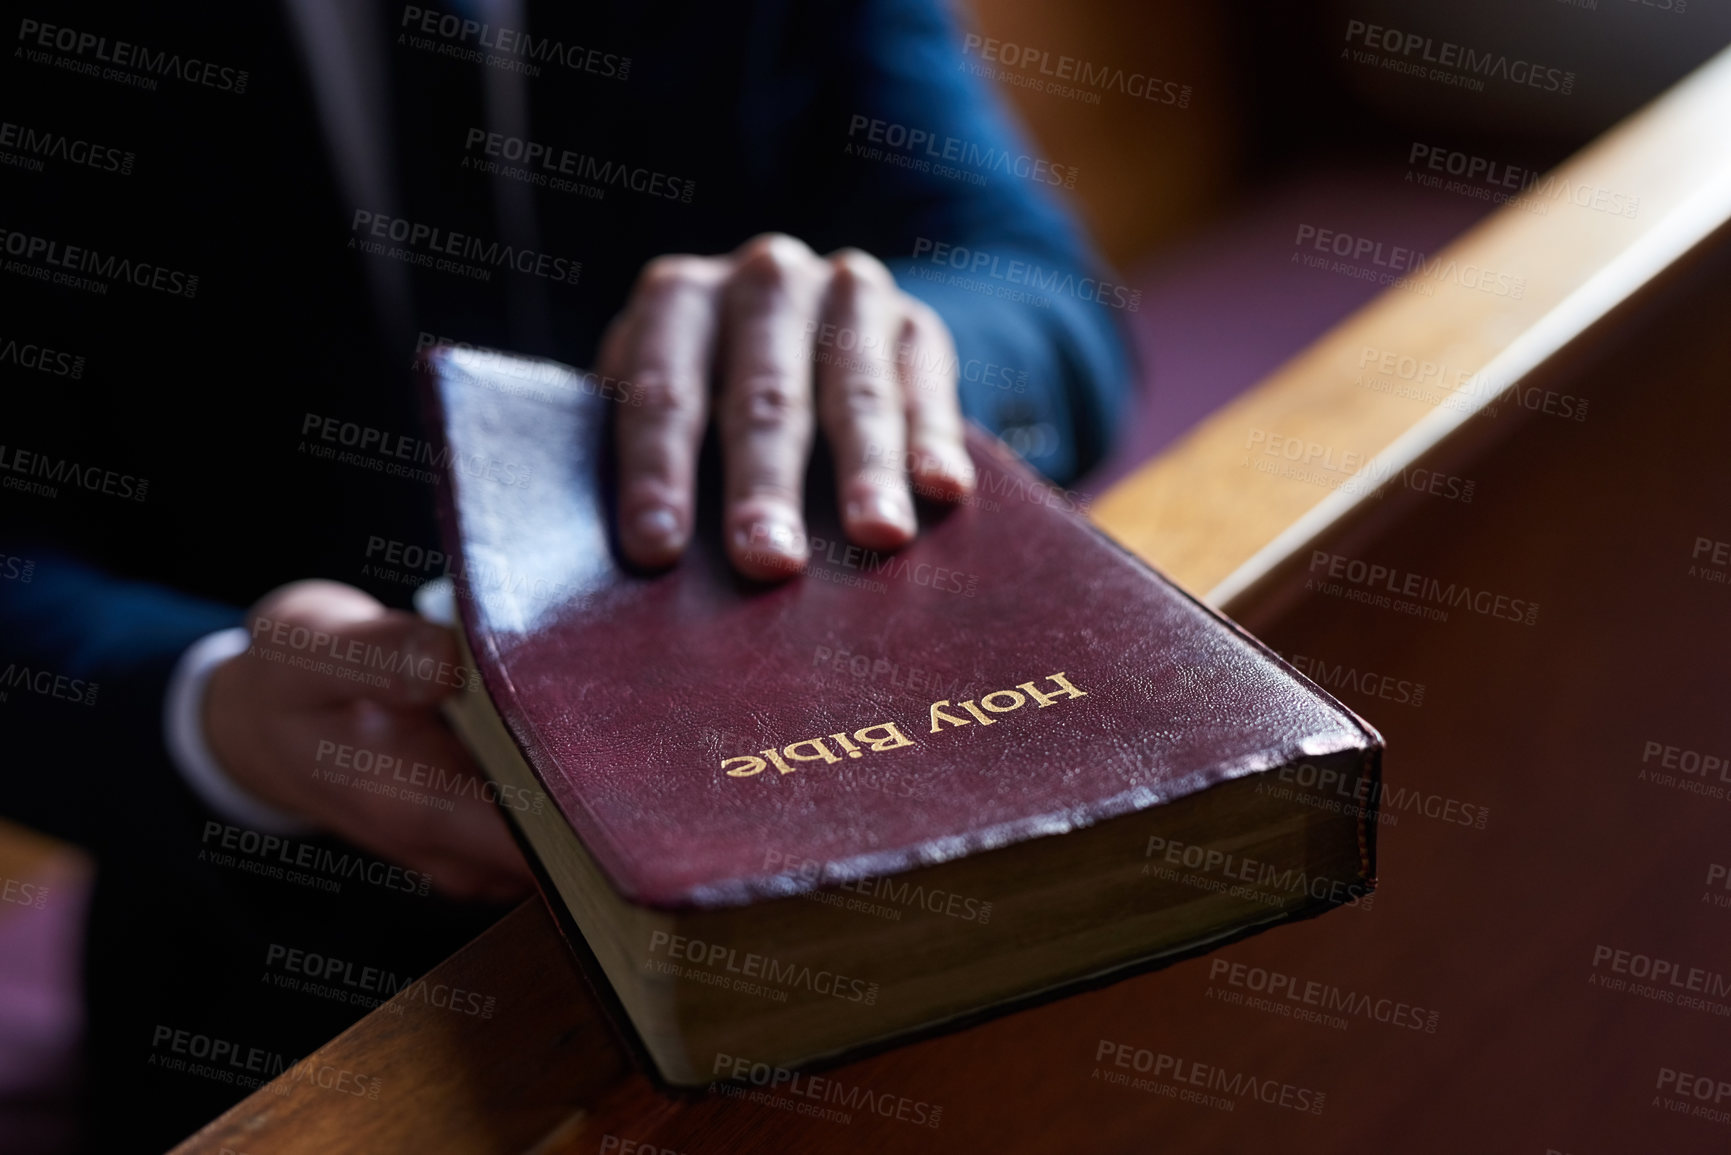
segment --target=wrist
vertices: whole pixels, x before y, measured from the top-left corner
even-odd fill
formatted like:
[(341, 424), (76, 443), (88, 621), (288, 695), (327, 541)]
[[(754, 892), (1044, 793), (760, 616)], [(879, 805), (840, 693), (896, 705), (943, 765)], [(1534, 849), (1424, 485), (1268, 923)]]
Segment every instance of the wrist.
[(165, 732), (170, 756), (188, 786), (209, 809), (232, 821), (269, 833), (288, 834), (310, 833), (314, 828), (297, 814), (291, 801), (257, 781), (249, 751), (256, 742), (256, 727), (249, 718), (248, 704), (252, 698), (245, 684), (249, 635), (238, 627), (205, 636), (186, 649), (171, 679), (165, 710)]

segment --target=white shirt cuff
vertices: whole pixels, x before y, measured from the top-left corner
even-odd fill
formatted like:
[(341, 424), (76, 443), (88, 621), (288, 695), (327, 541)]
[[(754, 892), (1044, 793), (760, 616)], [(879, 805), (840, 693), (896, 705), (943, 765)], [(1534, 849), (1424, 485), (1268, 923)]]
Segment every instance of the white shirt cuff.
[(209, 809), (237, 824), (265, 833), (288, 836), (312, 834), (317, 828), (262, 801), (233, 781), (221, 766), (206, 742), (203, 724), (203, 707), (208, 680), (216, 665), (249, 649), (251, 639), (246, 628), (237, 627), (209, 634), (192, 644), (181, 656), (169, 680), (164, 709), (164, 732), (169, 755), (185, 782)]

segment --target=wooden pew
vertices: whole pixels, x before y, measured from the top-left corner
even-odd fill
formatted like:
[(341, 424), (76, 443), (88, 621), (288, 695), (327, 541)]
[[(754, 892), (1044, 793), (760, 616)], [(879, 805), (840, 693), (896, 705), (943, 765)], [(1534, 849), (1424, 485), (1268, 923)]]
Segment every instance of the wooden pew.
[[(1507, 207), (1438, 256), (1456, 267), (1391, 290), (1098, 503), (1100, 526), (1260, 635), (1382, 729), (1390, 742), (1380, 838), (1382, 885), (1369, 909), (1343, 909), (1154, 973), (829, 1071), (850, 1095), (844, 1123), (783, 1089), (745, 1087), (752, 1097), (662, 1095), (633, 1067), (538, 903), (528, 903), (435, 970), (427, 980), (498, 995), (490, 1021), (397, 998), (187, 1140), (180, 1152), (628, 1152), (627, 1142), (672, 1151), (1527, 1151), (1724, 1150), (1731, 1129), (1679, 1079), (1730, 1080), (1731, 959), (1719, 948), (1731, 921), (1731, 890), (1712, 891), (1731, 795), (1700, 769), (1702, 752), (1731, 752), (1722, 650), (1731, 633), (1731, 588), (1712, 554), (1731, 537), (1731, 342), (1723, 334), (1731, 299), (1731, 54), (1723, 55), (1554, 173), (1572, 186), (1638, 195), (1632, 219), (1561, 201), (1543, 216)], [(376, 1101), (321, 1088), (321, 1069), (379, 1078)], [(1518, 300), (1464, 285), (1466, 265), (1523, 279)], [(1441, 389), (1401, 377), (1403, 362), (1444, 366)], [(893, 1117), (905, 1101), (942, 1109), (936, 1127)]]

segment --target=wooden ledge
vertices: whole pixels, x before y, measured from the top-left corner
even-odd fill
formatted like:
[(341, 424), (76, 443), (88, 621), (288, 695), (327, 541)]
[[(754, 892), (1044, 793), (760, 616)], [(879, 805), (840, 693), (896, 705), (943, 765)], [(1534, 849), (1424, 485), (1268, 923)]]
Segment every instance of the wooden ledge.
[[(1731, 119), (1731, 50), (1727, 50), (1544, 178), (1525, 194), (1551, 206), (1542, 216), (1519, 203), (1505, 206), (1336, 328), (1261, 384), (1219, 411), (1165, 453), (1114, 487), (1093, 507), (1096, 523), (1173, 579), (1231, 615), (1256, 583), (1376, 493), (1379, 481), (1399, 474), (1465, 426), (1500, 408), (1522, 404), (1515, 391), (1530, 373), (1731, 218), (1731, 153), (1724, 136)], [(1256, 469), (1256, 465), (1305, 467), (1312, 483)], [(1634, 196), (1633, 217), (1606, 210), (1627, 205)], [(1488, 277), (1495, 292), (1468, 287)], [(1570, 191), (1554, 198), (1541, 192), (1560, 186)]]

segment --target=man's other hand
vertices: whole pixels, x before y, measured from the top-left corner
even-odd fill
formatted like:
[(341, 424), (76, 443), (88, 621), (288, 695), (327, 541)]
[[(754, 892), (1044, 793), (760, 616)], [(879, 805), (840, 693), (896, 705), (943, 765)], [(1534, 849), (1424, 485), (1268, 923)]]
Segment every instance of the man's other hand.
[(468, 691), (475, 672), (461, 667), (452, 630), (385, 606), (355, 587), (314, 579), (290, 584), (265, 596), (248, 614), (253, 648), (216, 666), (207, 685), (203, 718), (209, 748), (231, 779), (261, 800), (319, 826), (387, 860), (429, 875), (435, 888), (455, 898), (503, 901), (529, 893), (533, 878), (494, 805), (484, 799), (478, 769), (438, 712), (438, 702), (451, 693)]
[(899, 290), (886, 266), (865, 252), (847, 248), (824, 258), (790, 235), (766, 234), (723, 256), (669, 255), (649, 261), (602, 343), (599, 369), (633, 386), (633, 401), (618, 416), (621, 539), (627, 557), (643, 566), (666, 566), (678, 557), (693, 531), (696, 463), (713, 396), (722, 441), (726, 542), (735, 567), (750, 578), (777, 579), (799, 572), (808, 558), (801, 499), (815, 422), (820, 423), (834, 455), (843, 528), (854, 544), (889, 551), (910, 541), (917, 531), (910, 484), (924, 497), (955, 501), (971, 491), (975, 473), (963, 445), (954, 344), (944, 323), (927, 305)]

